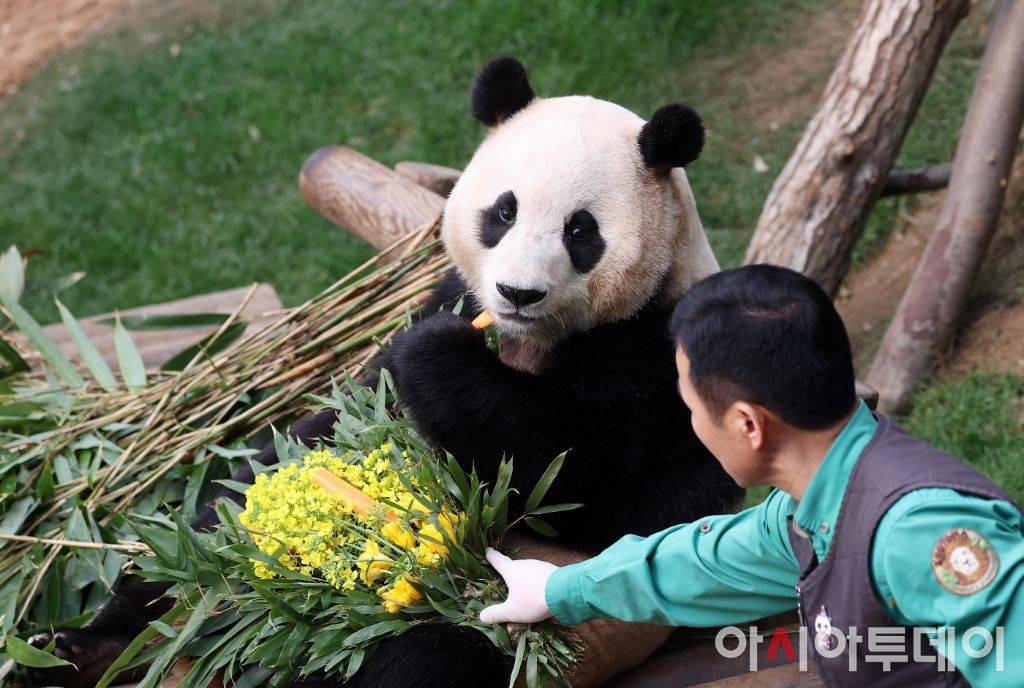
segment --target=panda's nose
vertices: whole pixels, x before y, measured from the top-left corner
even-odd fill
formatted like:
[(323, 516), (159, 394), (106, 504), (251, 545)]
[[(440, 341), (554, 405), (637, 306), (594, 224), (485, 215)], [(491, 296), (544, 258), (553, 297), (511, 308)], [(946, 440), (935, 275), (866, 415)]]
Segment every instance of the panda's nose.
[(499, 294), (518, 308), (534, 304), (540, 301), (545, 297), (547, 292), (533, 289), (523, 289), (500, 283), (496, 283), (496, 287)]

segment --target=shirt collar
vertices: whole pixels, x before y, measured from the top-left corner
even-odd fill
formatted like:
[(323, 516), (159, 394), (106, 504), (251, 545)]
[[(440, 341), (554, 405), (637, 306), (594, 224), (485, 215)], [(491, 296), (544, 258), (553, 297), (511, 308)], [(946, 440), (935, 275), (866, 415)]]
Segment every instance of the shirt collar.
[(835, 524), (851, 473), (860, 455), (876, 431), (877, 421), (862, 399), (858, 401), (858, 407), (832, 444), (810, 482), (801, 501), (795, 506), (794, 521), (810, 537), (819, 561), (827, 554), (835, 528)]

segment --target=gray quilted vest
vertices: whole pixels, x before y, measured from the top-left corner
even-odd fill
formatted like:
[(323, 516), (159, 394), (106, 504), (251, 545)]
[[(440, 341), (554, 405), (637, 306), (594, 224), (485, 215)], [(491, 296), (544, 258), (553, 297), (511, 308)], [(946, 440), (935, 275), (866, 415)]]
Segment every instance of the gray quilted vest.
[[(939, 487), (1013, 503), (1007, 494), (972, 467), (914, 437), (889, 418), (877, 413), (878, 427), (851, 474), (835, 526), (832, 543), (824, 561), (818, 561), (808, 536), (790, 519), (789, 538), (801, 569), (797, 592), (801, 622), (807, 629), (808, 650), (816, 672), (827, 687), (968, 687), (968, 683), (956, 669), (938, 671), (939, 662), (913, 661), (913, 634), (908, 630), (906, 636), (908, 662), (894, 662), (887, 673), (881, 662), (866, 660), (872, 653), (868, 651), (868, 628), (898, 627), (876, 596), (871, 579), (871, 541), (877, 526), (888, 509), (902, 496), (920, 488)], [(851, 626), (856, 628), (861, 638), (854, 650), (856, 671), (850, 672), (850, 644), (839, 656), (827, 657), (840, 649), (839, 639), (826, 640), (826, 654), (821, 653), (815, 637), (830, 626), (848, 637)], [(927, 640), (921, 643), (922, 655), (939, 660)]]

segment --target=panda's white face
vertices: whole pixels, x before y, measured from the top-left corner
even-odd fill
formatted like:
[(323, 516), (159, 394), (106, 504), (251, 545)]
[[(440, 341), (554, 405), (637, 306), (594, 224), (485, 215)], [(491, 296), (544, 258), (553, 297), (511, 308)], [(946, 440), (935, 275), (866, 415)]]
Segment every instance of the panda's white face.
[(658, 172), (645, 167), (637, 141), (645, 120), (618, 105), (588, 97), (538, 99), (495, 128), (480, 146), (449, 198), (441, 232), (450, 256), (481, 304), (490, 311), (503, 335), (549, 346), (568, 334), (632, 315), (664, 287), (670, 298), (677, 297), (684, 287), (718, 268), (703, 235), (682, 169)]

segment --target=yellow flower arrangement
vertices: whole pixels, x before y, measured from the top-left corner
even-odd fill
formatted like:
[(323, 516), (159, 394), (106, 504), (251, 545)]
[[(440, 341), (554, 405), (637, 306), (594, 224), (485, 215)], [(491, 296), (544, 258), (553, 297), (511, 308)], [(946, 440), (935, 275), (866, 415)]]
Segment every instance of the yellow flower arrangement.
[[(391, 460), (392, 446), (385, 444), (363, 456), (351, 451), (339, 455), (325, 450), (308, 453), (301, 464), (292, 463), (271, 474), (261, 473), (246, 493), (246, 507), (238, 517), (260, 552), (276, 559), (282, 567), (308, 576), (321, 577), (337, 589), (354, 590), (359, 584), (376, 590), (386, 610), (393, 613), (423, 598), (414, 586), (418, 571), (424, 567), (434, 568), (448, 555), (444, 540), (455, 541), (460, 516), (444, 508), (434, 517), (445, 533), (434, 523), (424, 499), (410, 490), (416, 486), (412, 476), (400, 477)], [(348, 484), (343, 487), (360, 499), (354, 501), (325, 489), (315, 478), (321, 469)], [(276, 574), (265, 562), (253, 559), (253, 574), (259, 578), (272, 579)]]

